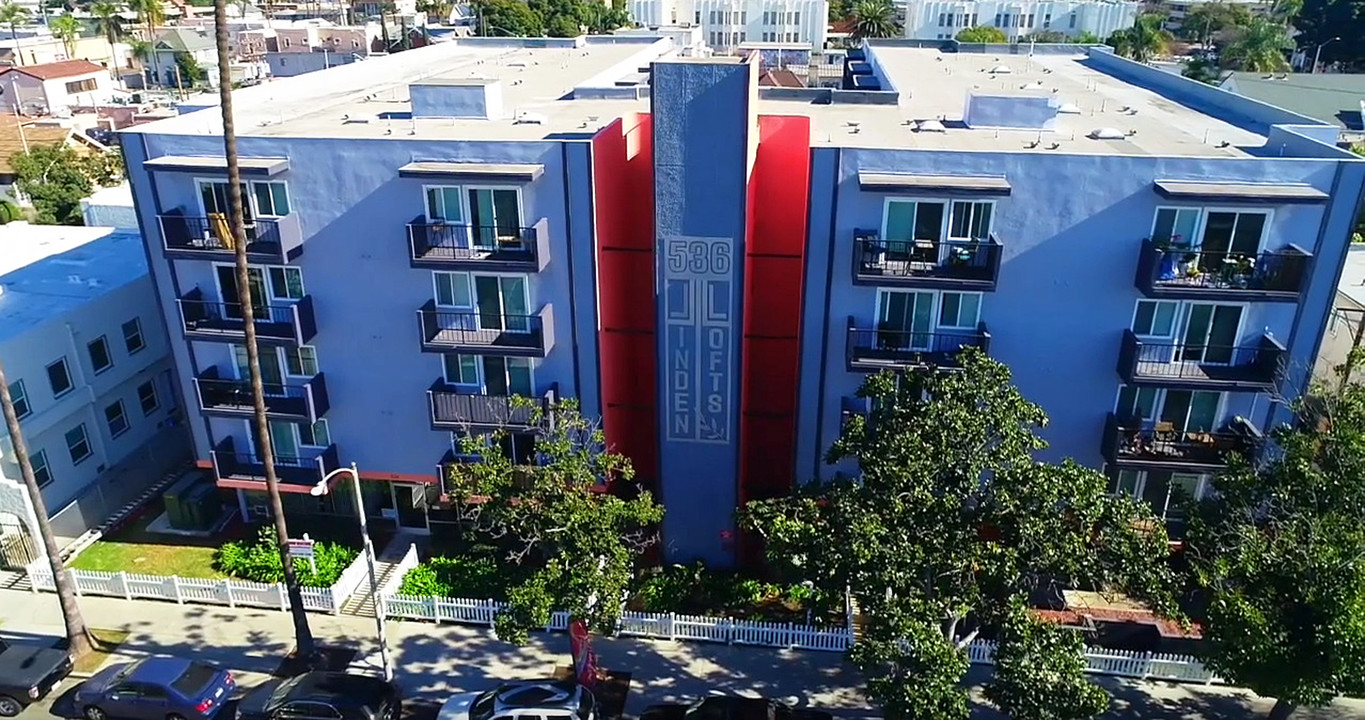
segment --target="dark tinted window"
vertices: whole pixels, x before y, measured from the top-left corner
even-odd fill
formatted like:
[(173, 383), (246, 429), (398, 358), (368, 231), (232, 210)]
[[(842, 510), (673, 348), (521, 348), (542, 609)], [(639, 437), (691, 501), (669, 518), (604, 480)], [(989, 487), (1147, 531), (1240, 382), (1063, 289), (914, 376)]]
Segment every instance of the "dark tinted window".
[(164, 688), (150, 684), (140, 684), (138, 687), (138, 692), (142, 699), (153, 701), (165, 700), (170, 696)]
[(489, 691), (479, 696), (472, 705), (470, 712), (470, 720), (486, 720), (492, 715), (495, 705), (495, 699), (496, 695), (495, 691)]
[(191, 663), (187, 669), (175, 680), (171, 684), (174, 689), (187, 697), (197, 697), (218, 674), (218, 670), (208, 666), (195, 663)]

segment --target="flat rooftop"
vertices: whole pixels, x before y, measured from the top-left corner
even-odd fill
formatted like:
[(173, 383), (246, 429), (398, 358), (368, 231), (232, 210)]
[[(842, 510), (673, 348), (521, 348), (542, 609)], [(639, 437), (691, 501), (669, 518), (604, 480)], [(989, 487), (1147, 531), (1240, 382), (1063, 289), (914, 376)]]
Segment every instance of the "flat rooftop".
[[(896, 104), (818, 103), (809, 99), (761, 98), (756, 106), (759, 113), (811, 116), (813, 144), (850, 147), (1077, 154), (1242, 157), (1265, 143), (1265, 136), (1238, 124), (1236, 116), (1218, 117), (1101, 70), (1083, 54), (1019, 55), (942, 51), (937, 48), (873, 44), (871, 54), (885, 82), (899, 94)], [(576, 47), (526, 47), (546, 41), (513, 41), (495, 38), (454, 41), (330, 69), (236, 91), (234, 96), (239, 136), (528, 140), (592, 134), (623, 114), (650, 111), (649, 97), (588, 98), (593, 88), (628, 88), (654, 60), (677, 60), (669, 39), (616, 36), (582, 39)], [(503, 112), (495, 119), (412, 118), (408, 84), (463, 80), (500, 81)], [(962, 122), (969, 95), (1043, 97), (1066, 107), (1049, 130), (969, 128)], [(221, 126), (217, 111), (209, 109), (138, 127), (135, 131), (156, 134), (218, 134)], [(947, 129), (941, 133), (917, 130), (920, 120), (939, 120)], [(1090, 135), (1100, 129), (1117, 130), (1121, 139), (1092, 139)]]
[(148, 272), (141, 236), (137, 233), (102, 227), (31, 225), (20, 221), (0, 226), (0, 311), (0, 344), (21, 335), (31, 329), (56, 319), (117, 289), (146, 276)]

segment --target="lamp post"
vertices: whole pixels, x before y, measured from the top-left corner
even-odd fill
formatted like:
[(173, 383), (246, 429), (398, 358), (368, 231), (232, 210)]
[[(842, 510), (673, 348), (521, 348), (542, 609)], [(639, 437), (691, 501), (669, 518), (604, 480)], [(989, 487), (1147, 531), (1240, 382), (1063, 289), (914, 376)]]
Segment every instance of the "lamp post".
[(378, 590), (375, 553), (368, 531), (357, 466), (354, 462), (348, 467), (338, 468), (326, 474), (309, 492), (314, 496), (321, 496), (330, 493), (329, 481), (339, 473), (349, 473), (352, 480), (356, 507), (368, 572), (371, 597), (374, 605), (377, 633), (384, 678), (387, 682), (393, 678), (393, 670), (389, 654), (383, 615), (381, 611)]
[(1315, 52), (1311, 73), (1316, 74), (1319, 62), (1321, 50), (1326, 46), (1333, 42), (1338, 41), (1340, 37), (1333, 37), (1318, 45)]

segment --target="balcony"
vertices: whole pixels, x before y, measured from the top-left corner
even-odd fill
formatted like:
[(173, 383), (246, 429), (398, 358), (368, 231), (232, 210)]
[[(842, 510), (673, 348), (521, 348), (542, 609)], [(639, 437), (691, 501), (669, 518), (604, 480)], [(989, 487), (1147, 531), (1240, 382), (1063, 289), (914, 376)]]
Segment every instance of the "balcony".
[(1296, 302), (1311, 268), (1312, 254), (1296, 245), (1289, 245), (1279, 250), (1254, 256), (1243, 253), (1202, 251), (1195, 248), (1163, 247), (1159, 242), (1148, 239), (1143, 241), (1136, 278), (1136, 286), (1146, 297), (1158, 299), (1180, 299), (1226, 301)]
[[(206, 217), (186, 215), (182, 207), (158, 216), (165, 254), (168, 258), (181, 259), (222, 260), (233, 257), (234, 249), (230, 233), (225, 227)], [(247, 242), (246, 251), (249, 263), (285, 264), (298, 258), (302, 252), (303, 238), (298, 216), (292, 215), (274, 218), (257, 218), (245, 227)]]
[[(263, 462), (253, 453), (237, 451), (233, 438), (227, 437), (214, 446), (212, 462), (220, 486), (241, 489), (264, 490), (266, 480)], [(290, 486), (281, 488), (287, 492), (306, 492), (320, 481), (326, 474), (339, 467), (337, 447), (333, 444), (315, 454), (305, 457), (275, 456), (276, 475), (281, 485)]]
[(897, 330), (876, 330), (857, 327), (854, 317), (849, 317), (847, 329), (847, 366), (850, 371), (876, 372), (885, 369), (910, 368), (932, 366), (944, 368), (958, 368), (957, 355), (963, 347), (978, 347), (984, 352), (989, 352), (990, 335), (984, 322), (980, 323), (975, 331), (957, 330), (922, 333)]
[[(329, 408), (329, 402), (324, 375), (320, 373), (299, 385), (263, 383), (267, 416), (276, 420), (313, 423), (325, 415)], [(209, 416), (250, 418), (254, 411), (253, 395), (250, 381), (221, 377), (217, 367), (208, 367), (195, 380), (200, 409)]]
[(1259, 451), (1263, 440), (1261, 432), (1247, 420), (1238, 415), (1216, 432), (1177, 432), (1170, 423), (1158, 422), (1121, 421), (1114, 413), (1108, 413), (1102, 439), (1102, 455), (1106, 461), (1120, 467), (1151, 470), (1192, 471), (1208, 471), (1224, 467), (1230, 454), (1241, 453), (1252, 455)]
[(469, 354), (544, 358), (552, 348), (554, 343), (554, 328), (552, 306), (547, 304), (535, 315), (510, 315), (469, 310), (454, 310), (438, 309), (433, 301), (429, 301), (417, 312), (423, 352), (457, 352)]
[(464, 224), (450, 224), (428, 219), (425, 215), (414, 218), (407, 226), (411, 266), (415, 268), (440, 269), (461, 269), (524, 272), (539, 272), (545, 268), (549, 257), (548, 221), (542, 218), (533, 227), (519, 228), (515, 234), (493, 227)]
[[(237, 303), (225, 303), (207, 300), (198, 287), (177, 300), (184, 334), (189, 339), (240, 344), (244, 342), (245, 332), (241, 305)], [(311, 297), (306, 295), (295, 303), (255, 307), (255, 326), (258, 342), (270, 345), (304, 345), (316, 335), (316, 325)]]
[(1127, 384), (1157, 386), (1174, 389), (1269, 392), (1274, 390), (1287, 359), (1287, 350), (1269, 335), (1264, 335), (1254, 344), (1237, 347), (1213, 346), (1191, 346), (1175, 343), (1158, 343), (1141, 340), (1130, 330), (1124, 333), (1118, 363), (1118, 373)]
[(885, 286), (987, 291), (995, 290), (1003, 248), (999, 240), (993, 236), (982, 240), (908, 241), (881, 240), (874, 231), (857, 230), (854, 237), (853, 250), (853, 280), (854, 284)]
[(557, 385), (552, 385), (550, 389), (540, 397), (496, 396), (462, 390), (455, 386), (448, 385), (441, 379), (435, 382), (428, 391), (432, 430), (460, 430), (472, 428), (503, 428), (524, 430), (537, 427), (549, 420), (551, 410), (557, 400)]

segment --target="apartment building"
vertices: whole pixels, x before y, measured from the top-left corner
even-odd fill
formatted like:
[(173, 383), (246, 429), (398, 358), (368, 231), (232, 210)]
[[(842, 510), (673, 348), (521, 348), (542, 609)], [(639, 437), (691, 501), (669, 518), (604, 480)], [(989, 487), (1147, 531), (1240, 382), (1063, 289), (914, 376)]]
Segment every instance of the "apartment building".
[[(951, 366), (962, 346), (977, 346), (1009, 365), (1022, 392), (1048, 410), (1048, 458), (1071, 457), (1110, 474), (1116, 490), (1146, 498), (1165, 516), (1180, 489), (1197, 493), (1230, 448), (1254, 448), (1284, 410), (1271, 399), (1297, 394), (1313, 364), (1365, 180), (1365, 161), (1335, 147), (1336, 128), (1103, 52), (1006, 56), (914, 47), (914, 41), (880, 41), (850, 53), (842, 88), (757, 88), (757, 57), (678, 58), (668, 38), (596, 37), (564, 40), (464, 39), (238, 92), (236, 100), (255, 310), (265, 354), (273, 439), (291, 509), (345, 511), (349, 499), (306, 494), (328, 469), (358, 462), (369, 512), (419, 532), (449, 529), (442, 466), (460, 461), (458, 437), (503, 424), (529, 429), (530, 416), (507, 397), (575, 398), (668, 506), (663, 530), (668, 557), (726, 563), (739, 551), (732, 509), (746, 500), (787, 492), (794, 483), (849, 470), (820, 462), (848, 413), (866, 411), (852, 398), (867, 373), (928, 363)], [(201, 112), (130, 129), (123, 143), (139, 214), (201, 462), (254, 513), (264, 512), (263, 483), (242, 394), (241, 312), (227, 244), (205, 218), (224, 209), (224, 165), (217, 113)], [(533, 439), (517, 434), (509, 447), (519, 458), (534, 458)]]
[(636, 23), (648, 26), (694, 25), (703, 28), (703, 40), (714, 50), (727, 53), (737, 50), (743, 43), (779, 43), (791, 47), (801, 46), (816, 51), (824, 47), (828, 24), (828, 0), (631, 0), (627, 6)]
[[(45, 226), (11, 223), (0, 228), (0, 357), (45, 505), (53, 517), (95, 485), (117, 464), (144, 448), (177, 417), (178, 405), (165, 330), (147, 269), (140, 234), (110, 228)], [(25, 533), (30, 548), (40, 552), (34, 517), (6, 428), (0, 424), (0, 532), (6, 535)], [(142, 488), (151, 478), (122, 476), (116, 480)], [(82, 525), (82, 517), (62, 526)]]
[(1008, 0), (905, 0), (905, 37), (925, 40), (954, 38), (964, 27), (987, 26), (1001, 29), (1011, 41), (1046, 31), (1059, 32), (1070, 38), (1087, 32), (1104, 40), (1115, 31), (1133, 26), (1140, 7), (1139, 3), (1126, 0), (1066, 0), (1055, 2), (1021, 2)]

